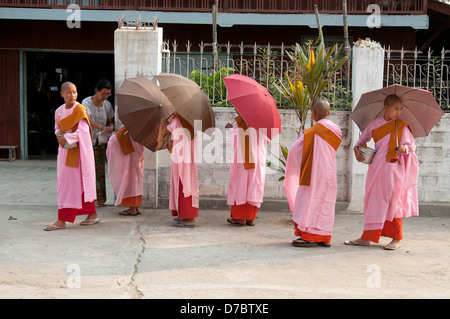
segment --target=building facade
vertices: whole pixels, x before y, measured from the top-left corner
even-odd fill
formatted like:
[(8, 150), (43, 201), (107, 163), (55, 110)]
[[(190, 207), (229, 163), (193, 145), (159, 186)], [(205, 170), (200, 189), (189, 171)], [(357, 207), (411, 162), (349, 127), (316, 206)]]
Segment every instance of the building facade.
[[(0, 93), (0, 145), (14, 145), (19, 147), (18, 156), (23, 159), (56, 154), (57, 144), (53, 134), (53, 112), (63, 102), (59, 93), (61, 84), (68, 79), (78, 85), (79, 101), (93, 94), (95, 83), (103, 77), (114, 83), (114, 33), (120, 20), (127, 21), (139, 19), (145, 24), (157, 19), (158, 25), (164, 29), (164, 39), (169, 43), (177, 42), (184, 45), (189, 41), (192, 45), (192, 50), (199, 50), (199, 42), (212, 42), (212, 6), (215, 1), (199, 0), (77, 0), (0, 0)], [(252, 1), (218, 0), (217, 17), (217, 43), (264, 43), (292, 45), (308, 37), (318, 37), (318, 26), (315, 11), (316, 4), (325, 38), (335, 42), (343, 42), (343, 9), (341, 1), (286, 0)], [(443, 43), (448, 6), (434, 1), (386, 0), (382, 1), (347, 0), (349, 43), (361, 38), (370, 38), (392, 48), (439, 47)]]

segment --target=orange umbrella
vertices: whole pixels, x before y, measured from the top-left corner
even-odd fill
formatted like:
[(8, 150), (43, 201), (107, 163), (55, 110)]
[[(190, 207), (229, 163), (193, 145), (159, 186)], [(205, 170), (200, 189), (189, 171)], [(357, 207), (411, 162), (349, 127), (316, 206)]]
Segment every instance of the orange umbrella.
[(143, 145), (153, 151), (157, 151), (162, 144), (164, 129), (170, 116), (176, 111), (166, 96), (161, 91), (158, 85), (144, 77), (140, 76), (141, 77), (127, 78), (116, 92), (116, 97), (118, 108), (118, 115), (120, 120), (128, 130), (133, 140)]

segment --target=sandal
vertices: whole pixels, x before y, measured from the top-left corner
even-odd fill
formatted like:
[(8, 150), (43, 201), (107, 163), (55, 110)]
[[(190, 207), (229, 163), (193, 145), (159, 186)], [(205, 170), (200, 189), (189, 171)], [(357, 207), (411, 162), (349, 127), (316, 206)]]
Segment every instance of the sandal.
[(245, 221), (244, 223), (242, 223), (238, 222), (236, 219), (232, 218), (228, 218), (227, 221), (229, 223), (233, 225), (246, 225)]
[(57, 230), (64, 229), (67, 227), (65, 226), (63, 227), (57, 226), (53, 224), (51, 225), (49, 225), (45, 227), (44, 228), (45, 231), (53, 231)]
[(369, 246), (370, 244), (371, 243), (367, 244), (358, 242), (353, 240), (348, 240), (350, 241), (346, 241), (343, 243), (347, 245), (362, 246)]
[(190, 225), (183, 223), (185, 222), (179, 221), (177, 222), (172, 224), (172, 227), (180, 227), (189, 228), (193, 228), (196, 226), (194, 225)]
[(295, 247), (309, 247), (316, 246), (317, 244), (316, 242), (312, 242), (301, 239), (297, 239), (297, 240), (292, 241), (292, 245)]
[(254, 220), (247, 220), (246, 223), (247, 226), (255, 226)]
[(138, 212), (134, 214), (130, 213), (130, 212), (126, 210), (118, 213), (120, 214), (118, 215), (127, 216), (136, 216), (140, 213)]
[(102, 219), (99, 218), (95, 218), (97, 219), (87, 219), (81, 222), (80, 225), (86, 226), (89, 225), (93, 225), (97, 223)]
[(401, 244), (399, 243), (393, 243), (395, 244), (390, 243), (385, 246), (384, 247), (385, 250), (395, 250), (400, 248), (401, 246)]

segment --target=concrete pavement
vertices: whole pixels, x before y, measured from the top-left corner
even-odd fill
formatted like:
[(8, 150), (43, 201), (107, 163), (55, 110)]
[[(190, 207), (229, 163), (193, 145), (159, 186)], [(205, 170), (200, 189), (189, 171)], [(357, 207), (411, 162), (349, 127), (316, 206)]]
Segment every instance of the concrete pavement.
[(68, 224), (67, 229), (50, 232), (43, 231), (43, 227), (55, 221), (57, 216), (56, 195), (56, 160), (18, 160), (14, 162), (0, 162), (0, 298), (146, 298), (232, 298), (269, 298), (450, 298), (450, 253), (448, 242), (450, 231), (450, 212), (430, 213), (404, 220), (404, 234), (403, 247), (396, 251), (386, 251), (381, 247), (390, 240), (384, 238), (380, 244), (367, 247), (353, 247), (344, 245), (342, 241), (357, 238), (361, 234), (363, 219), (361, 214), (337, 212), (331, 247), (294, 248), (289, 243), (295, 238), (289, 212), (259, 211), (255, 227), (229, 225), (226, 221), (229, 210), (201, 209), (196, 228), (182, 229), (171, 227), (172, 217), (167, 209), (142, 209), (142, 214), (136, 217), (119, 216), (120, 207), (113, 207), (113, 193), (109, 183), (107, 205), (97, 209), (102, 221), (94, 226), (79, 226), (84, 217), (78, 217), (75, 224)]

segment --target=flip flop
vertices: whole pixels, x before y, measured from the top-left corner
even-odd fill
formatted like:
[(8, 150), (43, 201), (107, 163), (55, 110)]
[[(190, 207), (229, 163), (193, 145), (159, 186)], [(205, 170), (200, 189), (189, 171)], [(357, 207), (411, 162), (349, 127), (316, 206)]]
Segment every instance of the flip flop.
[(180, 227), (189, 228), (193, 228), (196, 226), (194, 225), (188, 225), (181, 221), (179, 221), (177, 222), (172, 224), (172, 227), (178, 227), (182, 228)]
[(322, 242), (317, 242), (317, 245), (319, 245), (326, 248), (330, 248), (331, 246), (331, 244), (330, 243)]
[(343, 243), (347, 245), (362, 246), (369, 246), (370, 244), (371, 243), (367, 244), (359, 243), (355, 241), (351, 240), (347, 241), (346, 241)]
[(301, 239), (300, 238), (300, 242), (299, 240), (294, 240), (292, 243), (293, 246), (296, 247), (309, 247), (316, 246), (317, 244), (316, 242), (312, 242)]
[(61, 227), (57, 226), (53, 224), (51, 225), (49, 225), (45, 227), (44, 228), (45, 231), (53, 231), (63, 229), (67, 228), (65, 227), (67, 226)]
[(135, 216), (139, 215), (139, 213), (133, 214), (132, 214), (128, 211), (124, 210), (126, 211), (119, 212), (119, 215), (126, 216)]
[(227, 221), (229, 223), (233, 225), (240, 225), (242, 226), (247, 224), (245, 223), (240, 223), (236, 221), (236, 220), (232, 218), (228, 218)]
[(395, 244), (388, 244), (385, 246), (384, 247), (385, 250), (395, 250), (400, 248), (401, 246), (401, 244), (399, 243)]
[(246, 221), (246, 225), (249, 226), (255, 226), (255, 225), (254, 221), (250, 220), (251, 221)]
[(93, 225), (97, 223), (102, 219), (98, 218), (95, 218), (97, 219), (88, 219), (81, 222), (80, 225), (84, 226)]

